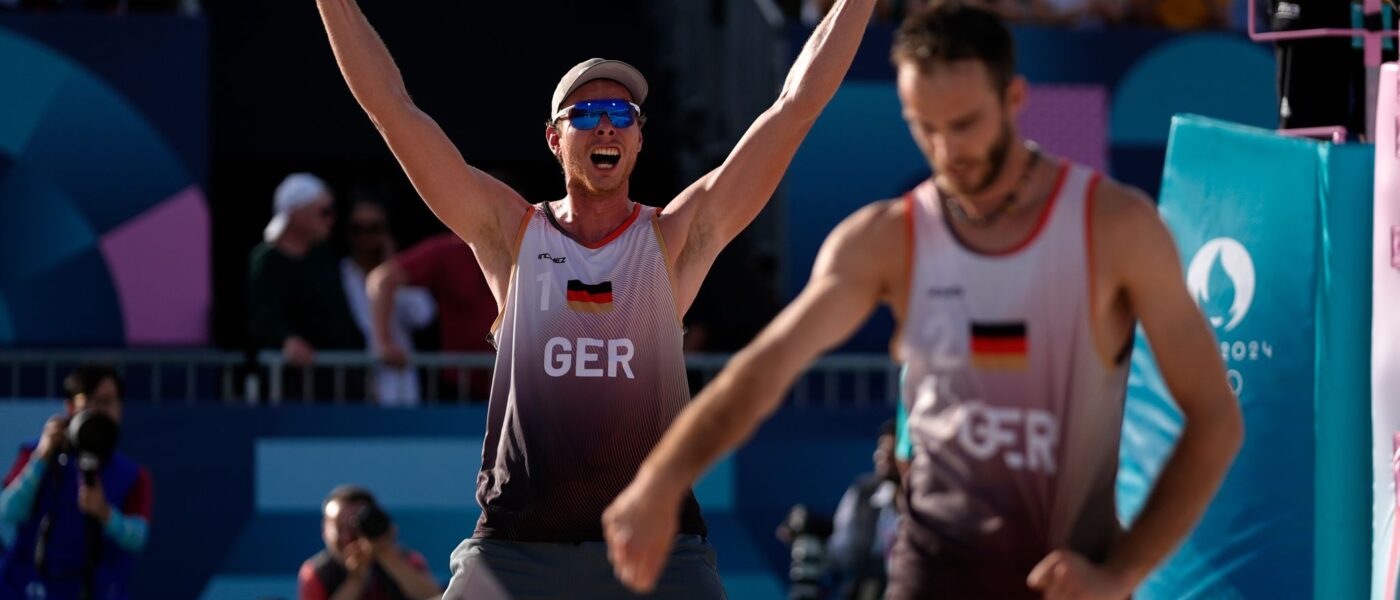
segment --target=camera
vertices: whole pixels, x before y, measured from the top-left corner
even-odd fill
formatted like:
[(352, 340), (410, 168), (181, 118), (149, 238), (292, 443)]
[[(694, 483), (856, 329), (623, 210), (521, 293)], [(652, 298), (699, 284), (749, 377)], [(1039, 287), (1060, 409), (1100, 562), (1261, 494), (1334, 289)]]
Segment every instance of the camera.
[(355, 516), (356, 527), (364, 538), (374, 540), (386, 534), (390, 529), (392, 522), (388, 514), (374, 502), (367, 502), (357, 512)]
[(793, 506), (780, 528), (791, 548), (791, 562), (789, 570), (789, 600), (813, 600), (824, 597), (823, 580), (825, 573), (826, 550), (825, 543), (832, 531), (831, 519), (811, 514), (803, 504)]
[(70, 449), (76, 452), (79, 467), (89, 484), (94, 483), (98, 472), (115, 451), (119, 435), (119, 427), (113, 419), (104, 413), (91, 409), (81, 411), (74, 415), (67, 425), (66, 440)]

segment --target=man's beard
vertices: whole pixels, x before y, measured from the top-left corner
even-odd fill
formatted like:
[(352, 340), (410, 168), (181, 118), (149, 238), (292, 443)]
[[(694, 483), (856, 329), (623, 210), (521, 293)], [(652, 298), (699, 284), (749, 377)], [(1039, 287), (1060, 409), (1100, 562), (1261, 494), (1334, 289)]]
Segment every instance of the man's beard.
[(988, 167), (986, 172), (979, 181), (969, 187), (955, 190), (962, 195), (977, 195), (991, 187), (1004, 171), (1012, 142), (1011, 126), (1007, 122), (1003, 121), (1000, 133), (996, 141), (988, 153), (985, 162)]

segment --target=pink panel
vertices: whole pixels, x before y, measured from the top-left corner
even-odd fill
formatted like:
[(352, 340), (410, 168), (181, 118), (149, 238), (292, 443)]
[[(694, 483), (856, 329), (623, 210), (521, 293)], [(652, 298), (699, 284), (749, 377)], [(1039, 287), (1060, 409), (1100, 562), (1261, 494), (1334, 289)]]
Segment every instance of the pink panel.
[(1023, 136), (1038, 142), (1048, 151), (1106, 172), (1108, 165), (1108, 91), (1101, 85), (1031, 85), (1028, 103), (1017, 124)]
[(211, 301), (209, 214), (202, 191), (196, 186), (190, 186), (103, 236), (99, 243), (121, 301), (127, 345), (203, 345), (209, 341), (209, 316)]
[(1374, 495), (1373, 513), (1374, 551), (1372, 570), (1372, 597), (1395, 598), (1397, 583), (1397, 565), (1400, 561), (1400, 532), (1388, 524), (1396, 519), (1399, 500), (1395, 494), (1387, 493), (1400, 476), (1396, 471), (1397, 434), (1400, 430), (1400, 309), (1400, 248), (1395, 241), (1396, 229), (1400, 227), (1400, 70), (1394, 62), (1382, 67), (1378, 91), (1376, 112), (1372, 308), (1372, 402)]

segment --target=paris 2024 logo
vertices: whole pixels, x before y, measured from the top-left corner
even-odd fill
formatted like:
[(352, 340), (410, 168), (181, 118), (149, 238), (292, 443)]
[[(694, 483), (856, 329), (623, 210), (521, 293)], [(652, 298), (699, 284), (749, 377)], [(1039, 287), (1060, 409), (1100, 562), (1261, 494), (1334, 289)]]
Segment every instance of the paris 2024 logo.
[(1208, 240), (1196, 253), (1189, 264), (1186, 274), (1188, 289), (1217, 333), (1220, 343), (1222, 359), (1226, 362), (1230, 386), (1237, 395), (1244, 389), (1244, 379), (1238, 368), (1241, 363), (1268, 360), (1273, 356), (1273, 344), (1263, 340), (1228, 339), (1227, 335), (1243, 323), (1254, 302), (1257, 282), (1254, 262), (1246, 247), (1239, 241), (1227, 236)]

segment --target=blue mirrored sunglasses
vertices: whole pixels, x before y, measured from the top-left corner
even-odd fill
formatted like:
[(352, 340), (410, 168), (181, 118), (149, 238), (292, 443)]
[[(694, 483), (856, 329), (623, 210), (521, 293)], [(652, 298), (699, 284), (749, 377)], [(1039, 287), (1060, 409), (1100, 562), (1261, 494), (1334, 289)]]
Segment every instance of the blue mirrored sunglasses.
[(591, 130), (597, 127), (603, 115), (607, 116), (612, 126), (616, 128), (627, 128), (640, 118), (641, 110), (639, 106), (634, 103), (619, 99), (605, 99), (584, 101), (561, 109), (554, 117), (555, 122), (562, 118), (567, 117), (574, 128), (582, 130)]

